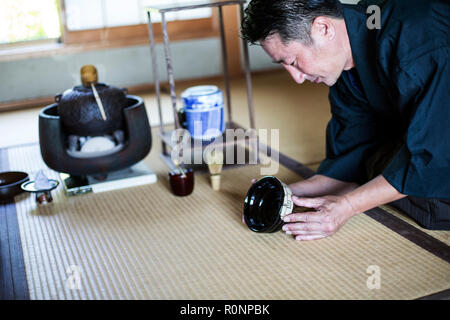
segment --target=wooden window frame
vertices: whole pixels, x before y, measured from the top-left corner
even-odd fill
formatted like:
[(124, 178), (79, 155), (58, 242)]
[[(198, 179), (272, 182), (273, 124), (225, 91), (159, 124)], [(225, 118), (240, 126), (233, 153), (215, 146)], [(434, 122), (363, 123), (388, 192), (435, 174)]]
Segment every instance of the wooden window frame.
[[(66, 23), (65, 0), (60, 0), (60, 16), (62, 31), (62, 43), (65, 45), (90, 44), (94, 43), (105, 44), (128, 45), (146, 43), (149, 41), (148, 28), (148, 24), (140, 24), (124, 26), (112, 27), (74, 31), (69, 30)], [(214, 9), (210, 18), (171, 21), (167, 22), (167, 27), (170, 40), (186, 40), (219, 36), (218, 15)], [(161, 23), (153, 23), (153, 29), (156, 42), (163, 42), (162, 29)]]

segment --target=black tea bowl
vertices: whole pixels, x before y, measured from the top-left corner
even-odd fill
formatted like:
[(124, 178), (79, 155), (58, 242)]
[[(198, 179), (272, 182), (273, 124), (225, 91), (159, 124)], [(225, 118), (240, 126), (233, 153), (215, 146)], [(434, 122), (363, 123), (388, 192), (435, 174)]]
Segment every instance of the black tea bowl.
[(288, 186), (275, 177), (271, 176), (265, 176), (254, 183), (250, 188), (245, 199), (243, 212), (244, 216), (244, 220), (249, 229), (255, 232), (264, 233), (269, 233), (279, 231), (284, 224), (283, 219), (285, 215), (292, 213), (293, 209), (292, 193)]
[(23, 192), (21, 188), (21, 184), (29, 180), (29, 177), (27, 173), (23, 172), (13, 171), (8, 172), (0, 172), (0, 201), (4, 201), (12, 199), (17, 195)]

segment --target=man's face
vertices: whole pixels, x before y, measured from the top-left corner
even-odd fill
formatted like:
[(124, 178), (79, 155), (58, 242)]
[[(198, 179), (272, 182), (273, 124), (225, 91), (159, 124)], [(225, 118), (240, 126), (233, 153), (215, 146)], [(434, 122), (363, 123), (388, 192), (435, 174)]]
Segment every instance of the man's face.
[(260, 42), (263, 48), (273, 60), (276, 63), (280, 63), (290, 74), (295, 81), (300, 84), (307, 80), (316, 83), (323, 83), (329, 86), (333, 86), (340, 76), (345, 67), (345, 59), (336, 47), (333, 42), (322, 38), (320, 36), (315, 39), (313, 34), (313, 43), (310, 47), (297, 41), (291, 41), (285, 45), (277, 33)]

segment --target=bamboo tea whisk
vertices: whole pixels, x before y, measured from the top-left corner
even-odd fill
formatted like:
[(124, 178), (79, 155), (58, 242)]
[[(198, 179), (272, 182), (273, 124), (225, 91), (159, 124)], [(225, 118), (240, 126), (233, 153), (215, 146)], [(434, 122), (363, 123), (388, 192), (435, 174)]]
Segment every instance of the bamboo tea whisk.
[(221, 173), (223, 165), (223, 153), (214, 149), (209, 153), (207, 155), (206, 160), (210, 174), (212, 189), (216, 191), (220, 190), (221, 177)]

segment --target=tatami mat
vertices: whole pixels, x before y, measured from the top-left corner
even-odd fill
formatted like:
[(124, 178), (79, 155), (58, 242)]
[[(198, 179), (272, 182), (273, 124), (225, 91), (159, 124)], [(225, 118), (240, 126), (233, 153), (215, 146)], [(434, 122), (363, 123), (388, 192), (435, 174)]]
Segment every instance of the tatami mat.
[(404, 213), (389, 206), (387, 205), (383, 205), (385, 206), (381, 206), (385, 211), (407, 222), (422, 231), (426, 233), (434, 238), (439, 240), (444, 243), (450, 246), (450, 231), (436, 230), (430, 230), (423, 228), (416, 222), (411, 218)]
[[(167, 169), (159, 157), (160, 142), (154, 140), (154, 147), (146, 161), (158, 174), (158, 183), (150, 185), (99, 194), (91, 194), (67, 198), (60, 187), (53, 192), (54, 201), (51, 205), (37, 207), (33, 197), (24, 194), (15, 199), (29, 290), (31, 299), (413, 299), (450, 288), (450, 264), (419, 247), (367, 216), (362, 214), (353, 218), (334, 236), (319, 241), (299, 242), (281, 232), (270, 234), (257, 234), (250, 231), (241, 222), (243, 201), (251, 179), (259, 176), (259, 166), (250, 166), (228, 169), (223, 172), (221, 193), (210, 189), (207, 175), (197, 174), (194, 193), (188, 197), (175, 197), (170, 193), (167, 177)], [(44, 167), (37, 144), (9, 149), (10, 168), (34, 173)], [(380, 289), (367, 288), (368, 266), (378, 266), (380, 271)], [(66, 284), (73, 271), (70, 266), (80, 267), (81, 290), (71, 289)], [(289, 184), (301, 178), (281, 166), (277, 177)], [(47, 168), (46, 173), (57, 179), (57, 174)]]

